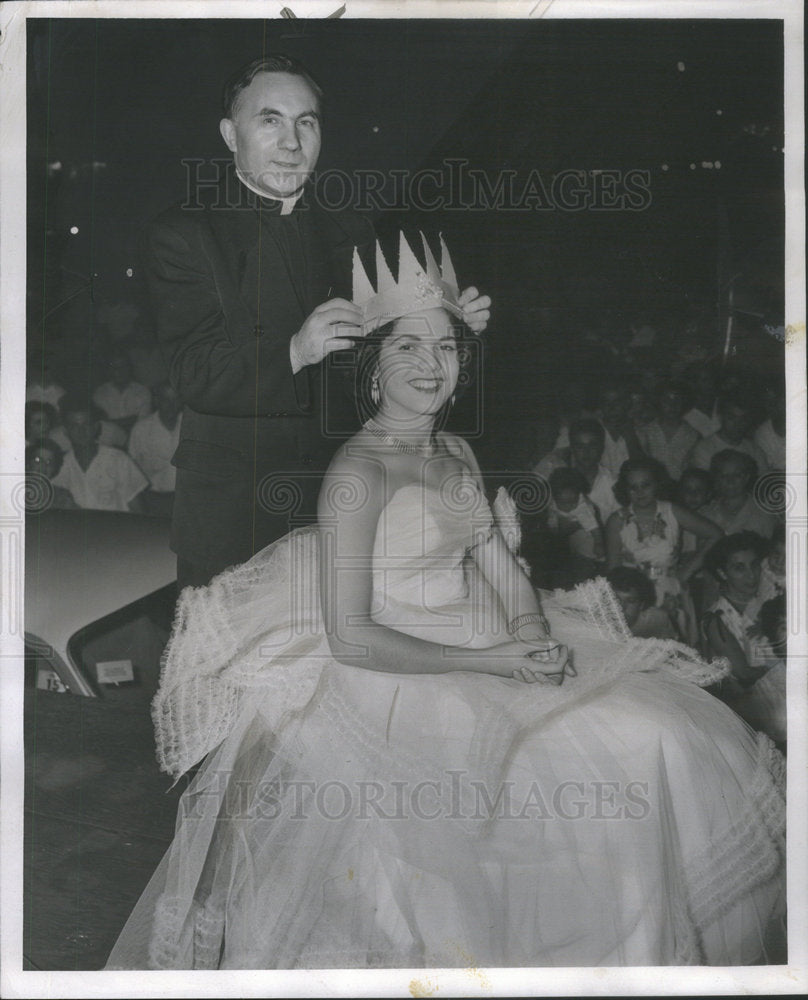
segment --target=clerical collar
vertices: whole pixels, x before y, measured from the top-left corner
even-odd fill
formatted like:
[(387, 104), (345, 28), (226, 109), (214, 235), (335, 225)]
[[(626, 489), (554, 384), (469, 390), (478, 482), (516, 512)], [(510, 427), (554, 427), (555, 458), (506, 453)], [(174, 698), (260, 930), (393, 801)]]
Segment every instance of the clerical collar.
[(271, 197), (254, 185), (248, 181), (238, 168), (236, 168), (236, 174), (241, 183), (260, 198), (264, 202), (270, 202), (273, 206), (280, 205), (280, 215), (287, 215), (291, 214), (296, 204), (302, 195), (303, 189), (299, 189), (292, 197), (280, 199)]

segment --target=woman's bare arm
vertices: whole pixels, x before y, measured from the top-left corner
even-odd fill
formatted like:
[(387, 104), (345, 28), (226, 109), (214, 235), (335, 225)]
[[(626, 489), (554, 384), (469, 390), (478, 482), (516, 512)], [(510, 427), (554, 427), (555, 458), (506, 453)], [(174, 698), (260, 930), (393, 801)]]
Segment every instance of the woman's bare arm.
[[(336, 458), (324, 479), (318, 506), (320, 559), (320, 590), (324, 622), (332, 655), (341, 663), (383, 672), (436, 674), (460, 670), (489, 673), (510, 677), (516, 669), (531, 665), (525, 644), (514, 641), (506, 642), (492, 648), (476, 650), (442, 645), (405, 634), (375, 622), (371, 617), (373, 554), (377, 526), (387, 504), (387, 470), (383, 463), (369, 456), (343, 455)], [(342, 502), (358, 493), (360, 502)]]

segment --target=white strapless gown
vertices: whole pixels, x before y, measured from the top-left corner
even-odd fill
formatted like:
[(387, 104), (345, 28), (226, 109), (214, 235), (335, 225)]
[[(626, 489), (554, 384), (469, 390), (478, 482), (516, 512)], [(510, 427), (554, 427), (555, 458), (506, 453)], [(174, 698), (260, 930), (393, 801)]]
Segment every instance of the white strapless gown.
[[(177, 776), (208, 754), (181, 802), (175, 839), (118, 940), (107, 968), (289, 968), (743, 964), (766, 960), (772, 927), (781, 931), (784, 905), (783, 760), (771, 743), (697, 685), (711, 682), (715, 673), (678, 644), (630, 638), (609, 590), (601, 581), (543, 601), (553, 634), (573, 648), (578, 673), (559, 688), (461, 672), (433, 676), (383, 673), (338, 664), (330, 656), (317, 597), (317, 529), (301, 529), (201, 590), (184, 592), (154, 709), (161, 765)], [(486, 586), (469, 573), (465, 554), (475, 532), (490, 525), (491, 513), (481, 496), (410, 486), (396, 492), (379, 523), (374, 560), (374, 615), (380, 622), (437, 642), (483, 646), (503, 641), (501, 613)]]

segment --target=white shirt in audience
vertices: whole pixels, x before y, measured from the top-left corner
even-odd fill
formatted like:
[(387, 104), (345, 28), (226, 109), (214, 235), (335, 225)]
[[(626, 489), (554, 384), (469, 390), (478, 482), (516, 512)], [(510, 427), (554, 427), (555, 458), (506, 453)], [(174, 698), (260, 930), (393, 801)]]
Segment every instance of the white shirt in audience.
[(152, 489), (157, 492), (171, 492), (175, 491), (176, 469), (170, 462), (179, 442), (181, 417), (179, 417), (173, 430), (166, 428), (156, 411), (136, 422), (132, 429), (129, 442), (129, 453), (148, 478)]
[(43, 386), (36, 381), (32, 381), (26, 385), (26, 402), (37, 402), (48, 403), (58, 410), (58, 402), (65, 393), (65, 389), (54, 383), (47, 386)]
[(98, 386), (93, 395), (93, 400), (111, 420), (121, 419), (133, 416), (144, 417), (152, 411), (152, 399), (150, 390), (145, 386), (137, 382), (132, 381), (122, 391), (109, 381)]
[(120, 449), (99, 445), (97, 453), (85, 472), (79, 464), (72, 449), (65, 454), (62, 467), (53, 482), (68, 489), (76, 503), (83, 508), (129, 511), (128, 503), (148, 486), (148, 480), (131, 458)]

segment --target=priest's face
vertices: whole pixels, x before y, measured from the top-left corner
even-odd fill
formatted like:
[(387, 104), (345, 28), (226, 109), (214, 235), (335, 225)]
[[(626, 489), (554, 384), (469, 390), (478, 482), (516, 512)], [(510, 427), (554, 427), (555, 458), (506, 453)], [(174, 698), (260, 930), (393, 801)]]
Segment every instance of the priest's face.
[(233, 116), (220, 122), (221, 133), (229, 149), (233, 152), (237, 169), (251, 185), (273, 198), (280, 199), (291, 197), (301, 189), (314, 169), (320, 152), (321, 136), (318, 97), (303, 77), (282, 72), (260, 72), (239, 95)]

